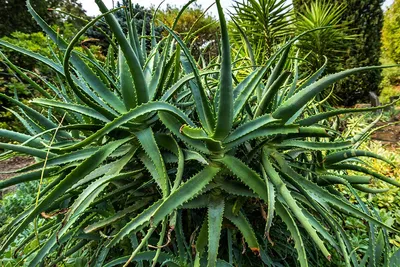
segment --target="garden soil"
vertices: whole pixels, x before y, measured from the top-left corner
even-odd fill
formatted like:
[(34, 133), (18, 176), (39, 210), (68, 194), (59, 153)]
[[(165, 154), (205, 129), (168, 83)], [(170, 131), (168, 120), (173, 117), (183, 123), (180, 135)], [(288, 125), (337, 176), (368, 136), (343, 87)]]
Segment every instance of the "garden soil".
[[(5, 172), (9, 172), (11, 171), (20, 169), (20, 168), (28, 166), (34, 163), (34, 159), (30, 157), (24, 157), (18, 156), (4, 161), (0, 161), (0, 180), (2, 180), (10, 178), (14, 176), (14, 174), (12, 173), (3, 173)], [(5, 193), (5, 190), (0, 190), (0, 200), (2, 197), (3, 193)], [(7, 188), (6, 191), (12, 190), (12, 188)]]
[[(392, 123), (398, 123), (393, 125), (392, 125), (375, 132), (372, 136), (372, 139), (382, 142), (390, 147), (395, 148), (400, 148), (400, 115), (399, 113), (396, 117), (392, 118)], [(375, 126), (382, 126), (386, 124), (387, 123), (380, 122)]]

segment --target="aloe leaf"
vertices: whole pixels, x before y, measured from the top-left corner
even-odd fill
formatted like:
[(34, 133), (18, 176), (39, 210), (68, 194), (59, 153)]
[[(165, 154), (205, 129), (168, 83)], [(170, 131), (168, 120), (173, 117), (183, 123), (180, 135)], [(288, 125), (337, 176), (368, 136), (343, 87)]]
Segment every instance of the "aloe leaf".
[(7, 65), (21, 77), (25, 80), (36, 90), (41, 93), (44, 97), (51, 98), (51, 95), (38, 84), (34, 81), (28, 76), (23, 72), (16, 66), (0, 51), (0, 57), (5, 61)]
[(246, 46), (247, 53), (249, 54), (250, 60), (252, 65), (254, 66), (256, 65), (256, 61), (254, 55), (253, 50), (247, 35), (246, 36), (245, 32), (235, 20), (236, 19), (232, 18), (232, 21), (235, 25), (245, 42)]
[[(83, 149), (79, 151), (73, 152), (69, 154), (62, 155), (58, 155), (48, 159), (46, 163), (46, 168), (53, 166), (58, 166), (60, 165), (69, 163), (86, 159), (92, 155), (92, 154), (98, 150), (98, 147), (92, 147), (94, 148)], [(42, 161), (20, 169), (15, 173), (27, 172), (28, 171), (37, 170), (43, 168), (44, 165), (44, 161)]]
[(82, 240), (69, 249), (64, 252), (66, 253), (64, 253), (56, 259), (49, 264), (56, 267), (56, 264), (62, 261), (66, 258), (67, 258), (72, 255), (76, 252), (81, 250), (84, 247), (90, 243), (90, 241), (88, 240)]
[(200, 260), (203, 254), (208, 243), (208, 218), (205, 218), (203, 222), (198, 235), (197, 238), (195, 245), (196, 253), (194, 265), (194, 267), (200, 267)]
[[(312, 214), (305, 209), (304, 210), (305, 216), (307, 217), (311, 224), (324, 239), (329, 242), (330, 245), (334, 247), (337, 251), (342, 251), (344, 257), (346, 254), (347, 253), (343, 253), (343, 249), (339, 248), (339, 247), (336, 240), (333, 237), (329, 231), (332, 229), (327, 229), (325, 225), (321, 222)], [(335, 232), (337, 230), (333, 228), (335, 227), (332, 227)], [(337, 235), (336, 235), (337, 237), (339, 236)], [(308, 202), (307, 205), (309, 204)]]
[(220, 72), (219, 89), (219, 105), (216, 124), (214, 132), (213, 137), (218, 140), (223, 140), (227, 136), (230, 131), (232, 127), (233, 121), (233, 98), (232, 77), (231, 60), (230, 47), (227, 27), (224, 14), (219, 0), (215, 1), (217, 6), (220, 24), (222, 42), (221, 47), (222, 53), (221, 57), (222, 59)]
[(328, 133), (327, 129), (320, 127), (316, 127), (311, 126), (307, 127), (299, 127), (299, 132), (295, 134), (287, 134), (289, 135), (285, 136), (285, 139), (295, 138), (306, 137), (330, 137), (332, 136)]
[[(12, 113), (23, 126), (27, 132), (31, 135), (37, 135), (38, 133), (42, 133), (43, 129), (40, 127), (35, 123), (31, 123), (18, 113), (11, 109), (4, 107), (8, 112)], [(51, 136), (49, 135), (43, 135), (42, 137), (41, 135), (40, 141), (44, 141), (45, 140), (49, 141), (51, 138)]]
[(379, 69), (383, 68), (394, 67), (395, 66), (373, 66), (369, 67), (364, 67), (356, 68), (329, 75), (319, 80), (293, 95), (292, 97), (287, 100), (272, 113), (273, 117), (279, 119), (286, 121), (291, 118), (294, 114), (311, 100), (319, 93), (323, 91), (325, 88), (339, 80), (351, 75), (359, 72), (364, 71)]
[(10, 43), (3, 40), (0, 40), (0, 45), (13, 50), (22, 54), (26, 55), (43, 63), (62, 75), (65, 73), (61, 64), (58, 64), (52, 60), (44, 56), (26, 49), (16, 46)]
[(234, 107), (233, 105), (234, 113), (233, 117), (235, 120), (240, 113), (244, 107), (248, 102), (248, 100), (258, 86), (261, 86), (260, 83), (262, 79), (265, 75), (268, 69), (264, 67), (254, 71), (249, 75), (240, 83), (236, 87), (233, 92), (234, 96)]
[(171, 113), (184, 123), (191, 125), (193, 124), (189, 119), (186, 114), (181, 111), (175, 107), (169, 104), (161, 102), (150, 102), (139, 106), (108, 123), (101, 129), (92, 135), (88, 137), (84, 140), (76, 144), (60, 149), (62, 151), (69, 152), (77, 149), (89, 144), (93, 141), (107, 134), (113, 130), (126, 123), (138, 118), (143, 115), (153, 112), (161, 111), (165, 111)]
[(119, 49), (118, 60), (119, 65), (120, 83), (122, 96), (126, 109), (129, 110), (136, 107), (137, 103), (136, 91), (134, 87), (135, 86), (133, 80), (132, 76), (130, 72), (129, 67), (121, 49)]
[(280, 49), (283, 49), (281, 57), (272, 71), (272, 72), (269, 77), (267, 83), (265, 87), (268, 91), (271, 86), (272, 88), (272, 84), (276, 83), (277, 79), (281, 76), (283, 70), (286, 64), (288, 56), (290, 51), (291, 45), (290, 43), (287, 43), (286, 46), (285, 46)]
[(400, 187), (400, 183), (393, 179), (391, 179), (379, 173), (373, 171), (369, 169), (362, 166), (358, 166), (358, 165), (339, 163), (341, 164), (336, 164), (327, 166), (325, 167), (329, 169), (340, 170), (351, 170), (359, 172), (366, 174), (368, 174), (378, 179), (395, 186)]
[(294, 69), (293, 73), (293, 78), (291, 86), (287, 89), (287, 92), (283, 99), (281, 100), (279, 104), (281, 104), (283, 100), (285, 100), (293, 95), (296, 89), (298, 80), (299, 80), (299, 56), (300, 50), (297, 50), (296, 55), (296, 59), (294, 59), (293, 69)]
[(162, 199), (156, 202), (151, 206), (123, 227), (119, 233), (111, 240), (109, 247), (116, 245), (121, 239), (144, 224), (152, 223), (153, 224), (158, 224), (169, 214), (175, 209), (198, 194), (214, 177), (218, 173), (220, 169), (212, 166), (207, 166), (201, 171), (182, 185), (175, 191), (173, 193), (163, 200)]
[[(167, 101), (188, 82), (195, 78), (195, 76), (192, 72), (192, 74), (188, 74), (179, 79), (178, 81), (167, 90), (161, 98), (161, 101)], [(209, 71), (205, 71), (199, 72), (199, 77), (217, 73), (220, 71), (214, 70), (207, 70)]]
[(167, 60), (167, 50), (164, 50), (161, 56), (153, 73), (153, 75), (150, 81), (149, 89), (150, 99), (152, 100), (156, 98), (160, 95), (164, 89), (163, 84), (169, 73), (174, 63), (173, 58), (169, 58), (171, 59)]
[[(137, 99), (138, 104), (146, 103), (149, 99), (149, 95), (148, 86), (145, 80), (142, 68), (138, 58), (125, 36), (120, 25), (118, 23), (114, 15), (110, 13), (104, 16), (113, 33), (120, 46), (129, 67), (130, 72), (132, 76), (135, 87)], [(108, 12), (108, 10), (104, 3), (100, 0), (95, 0), (96, 3), (103, 14)]]
[(18, 226), (16, 229), (11, 232), (11, 233), (3, 243), (0, 249), (0, 253), (3, 253), (5, 250), (18, 235), (38, 214), (46, 209), (50, 205), (69, 188), (69, 185), (74, 183), (88, 174), (100, 164), (116, 149), (122, 145), (130, 140), (130, 138), (118, 141), (112, 142), (106, 145), (101, 148), (90, 157), (83, 162), (69, 174), (44, 198), (40, 202), (24, 219)]
[(328, 58), (324, 56), (325, 61), (323, 65), (314, 73), (304, 82), (297, 88), (297, 91), (301, 91), (302, 90), (310, 85), (312, 85), (323, 73), (328, 63)]
[(146, 154), (147, 154), (155, 168), (157, 175), (153, 177), (158, 185), (161, 189), (164, 198), (168, 196), (170, 192), (169, 184), (169, 180), (163, 159), (162, 158), (160, 151), (154, 138), (153, 132), (151, 128), (147, 128), (143, 130), (136, 133), (135, 134), (139, 141)]
[(0, 137), (14, 141), (16, 141), (25, 145), (28, 145), (35, 148), (43, 148), (43, 144), (38, 140), (35, 139), (31, 140), (32, 136), (21, 133), (16, 132), (4, 129), (0, 129)]
[(90, 67), (92, 67), (96, 74), (100, 76), (101, 79), (104, 83), (107, 86), (117, 90), (113, 92), (117, 93), (116, 92), (120, 93), (121, 90), (119, 84), (116, 83), (117, 77), (114, 73), (110, 73), (102, 66), (101, 61), (99, 61), (89, 48), (85, 46), (83, 46), (84, 51), (86, 54), (80, 52), (75, 50), (74, 51), (75, 54), (80, 56), (83, 59), (90, 63)]
[(260, 252), (260, 247), (257, 240), (256, 236), (252, 227), (248, 220), (242, 212), (239, 212), (238, 215), (233, 214), (232, 210), (232, 206), (228, 205), (227, 206), (224, 215), (224, 216), (236, 226), (242, 234), (249, 247), (252, 252), (258, 255)]
[(207, 160), (199, 153), (195, 151), (186, 149), (183, 149), (183, 151), (184, 157), (186, 161), (191, 160), (195, 160), (204, 165), (208, 165), (209, 164)]
[[(278, 126), (272, 125), (270, 126), (262, 127), (245, 135), (234, 141), (225, 144), (225, 148), (227, 151), (237, 146), (241, 145), (245, 142), (253, 139), (266, 137), (274, 135), (282, 135), (289, 134), (294, 133), (292, 134), (298, 133), (299, 129), (299, 127), (295, 125), (282, 126)], [(263, 117), (258, 117), (261, 118)]]
[(300, 266), (305, 267), (309, 266), (308, 265), (307, 256), (306, 257), (305, 247), (304, 243), (296, 223), (294, 219), (287, 208), (278, 201), (276, 204), (276, 211), (278, 215), (283, 221), (286, 225), (291, 234), (291, 236), (294, 240), (296, 250), (298, 254), (298, 260), (300, 264)]
[(208, 209), (208, 266), (216, 266), (220, 239), (222, 224), (223, 217), (225, 205), (223, 198), (216, 198), (218, 199), (213, 199), (209, 202)]
[(176, 136), (181, 140), (185, 142), (189, 147), (193, 148), (193, 149), (206, 154), (210, 154), (209, 150), (208, 150), (203, 142), (199, 140), (195, 140), (184, 135), (181, 132), (182, 123), (176, 118), (172, 115), (171, 115), (166, 112), (159, 112), (159, 117), (160, 119), (167, 128)]
[(266, 221), (267, 220), (265, 228), (265, 233), (264, 238), (267, 237), (269, 241), (272, 245), (274, 244), (271, 238), (269, 233), (271, 228), (274, 216), (275, 207), (276, 199), (275, 192), (275, 188), (272, 182), (269, 179), (263, 167), (262, 169), (262, 174), (267, 186), (268, 196), (267, 219), (266, 217)]
[[(85, 99), (84, 95), (79, 94), (80, 90), (76, 88), (72, 78), (69, 66), (70, 60), (79, 72), (77, 74), (79, 78), (80, 74), (85, 80), (93, 89), (103, 100), (107, 104), (120, 113), (127, 111), (122, 101), (109, 89), (107, 84), (103, 82), (101, 78), (98, 77), (94, 71), (85, 64), (82, 59), (75, 54), (71, 55), (73, 51), (74, 46), (79, 40), (80, 36), (84, 34), (89, 27), (91, 26), (105, 14), (97, 18), (90, 22), (82, 29), (76, 34), (66, 49), (63, 61), (64, 71), (65, 76), (71, 88), (78, 96), (80, 98), (90, 106), (90, 101)], [(91, 90), (84, 90), (86, 93)]]
[(384, 157), (369, 151), (357, 150), (353, 149), (349, 149), (349, 150), (340, 151), (327, 155), (323, 161), (323, 163), (327, 165), (331, 165), (342, 161), (351, 158), (364, 156), (365, 157), (370, 157), (378, 159), (383, 161), (391, 165), (393, 165), (393, 163), (388, 160)]
[[(143, 252), (139, 252), (132, 260), (134, 262), (151, 261), (154, 257), (156, 253), (156, 251), (147, 251)], [(126, 263), (130, 256), (125, 256), (113, 260), (105, 264), (103, 267), (108, 267), (119, 266), (122, 264)], [(158, 263), (161, 264), (169, 259), (173, 259), (173, 256), (163, 252), (161, 252), (158, 258)], [(167, 266), (172, 267), (178, 267), (180, 266), (172, 261), (167, 264)]]
[[(185, 155), (183, 151), (175, 139), (168, 135), (157, 135), (156, 137), (157, 143), (166, 148), (172, 152), (178, 159), (178, 164), (177, 169), (176, 176), (173, 187), (171, 190), (171, 192), (175, 191), (179, 186), (181, 182), (183, 175), (184, 167)], [(200, 157), (202, 156), (198, 154)]]
[(211, 165), (207, 166), (201, 171), (184, 183), (166, 199), (162, 203), (154, 213), (152, 217), (154, 223), (158, 223), (175, 209), (181, 205), (194, 197), (201, 192), (202, 189), (209, 183), (210, 183), (220, 170), (219, 168)]
[(316, 142), (296, 140), (286, 140), (276, 145), (279, 147), (297, 147), (306, 149), (311, 150), (316, 150), (320, 151), (325, 150), (338, 150), (348, 148), (352, 146), (352, 142), (350, 141), (338, 142)]
[(99, 113), (95, 110), (89, 107), (82, 105), (71, 103), (65, 103), (53, 100), (45, 99), (38, 99), (36, 98), (31, 101), (32, 103), (40, 105), (52, 107), (61, 109), (62, 110), (67, 110), (81, 114), (104, 122), (108, 122), (110, 121), (106, 117)]
[(243, 124), (234, 130), (224, 141), (226, 143), (232, 142), (256, 130), (273, 122), (277, 122), (279, 120), (274, 119), (270, 114), (266, 114)]
[[(71, 187), (68, 191), (74, 190), (79, 187), (95, 180), (98, 178), (103, 176), (111, 169), (114, 164), (115, 166), (115, 161), (112, 161), (112, 162), (105, 164), (99, 167), (95, 170), (90, 173), (73, 185)], [(130, 150), (134, 148), (133, 147), (125, 154), (123, 156), (132, 151)]]
[(356, 184), (352, 185), (354, 188), (360, 191), (371, 194), (376, 194), (388, 192), (391, 189), (389, 188), (370, 188), (362, 185)]
[[(93, 203), (89, 206), (94, 207), (99, 204), (104, 203), (105, 203), (110, 200), (114, 200), (124, 194), (131, 191), (134, 196), (143, 196), (143, 194), (141, 193), (137, 193), (136, 191), (146, 188), (152, 185), (154, 181), (148, 180), (146, 179), (149, 177), (145, 177), (138, 175), (137, 176), (133, 182), (123, 185), (99, 198), (94, 201)], [(139, 184), (142, 183), (141, 185)]]
[(231, 195), (241, 196), (246, 197), (257, 197), (257, 194), (253, 193), (254, 192), (248, 189), (248, 188), (238, 181), (234, 181), (219, 180), (217, 183), (221, 189), (225, 191)]
[(372, 222), (386, 229), (397, 233), (399, 231), (377, 220), (369, 215), (358, 209), (351, 204), (336, 196), (330, 193), (326, 190), (310, 181), (306, 180), (290, 168), (284, 160), (280, 158), (274, 157), (277, 159), (283, 173), (288, 176), (292, 177), (298, 183), (306, 190), (322, 197), (324, 201), (328, 202), (332, 205), (340, 209), (348, 212), (357, 218), (361, 218)]
[(93, 232), (105, 227), (118, 221), (125, 217), (131, 213), (136, 211), (140, 209), (146, 205), (148, 201), (142, 201), (147, 199), (145, 198), (138, 201), (135, 202), (135, 203), (121, 211), (118, 212), (113, 215), (94, 223), (86, 227), (85, 226), (84, 232), (87, 233)]
[[(35, 110), (31, 108), (19, 101), (0, 93), (0, 98), (3, 98), (18, 106), (19, 107), (31, 117), (37, 121), (41, 125), (46, 129), (57, 128), (57, 125)], [(70, 135), (64, 131), (59, 131), (57, 134), (57, 139), (60, 138), (64, 138), (71, 139)]]
[(186, 136), (193, 139), (200, 140), (212, 140), (208, 135), (202, 128), (192, 127), (191, 127), (187, 125), (183, 125), (180, 129), (180, 132)]
[(353, 148), (358, 148), (364, 138), (368, 137), (372, 132), (371, 129), (379, 122), (383, 115), (382, 111), (379, 116), (372, 122), (369, 124), (358, 133), (354, 135), (351, 139), (351, 141), (354, 145)]
[[(277, 192), (282, 198), (288, 206), (294, 215), (300, 222), (326, 258), (329, 260), (331, 256), (324, 244), (306, 217), (296, 201), (291, 194), (286, 185), (283, 181), (279, 174), (272, 165), (268, 158), (268, 153), (265, 153), (262, 158), (262, 163), (265, 171), (277, 190)], [(283, 158), (279, 163), (283, 165), (285, 164)]]
[(302, 126), (309, 126), (314, 124), (322, 120), (327, 119), (331, 117), (343, 114), (354, 113), (366, 112), (371, 111), (381, 110), (385, 108), (389, 107), (395, 104), (395, 103), (400, 100), (400, 99), (385, 105), (375, 107), (365, 108), (355, 108), (337, 109), (325, 112), (320, 113), (306, 118), (298, 121), (299, 122), (296, 122)]
[(42, 178), (46, 178), (51, 177), (51, 176), (56, 174), (56, 171), (60, 169), (59, 168), (58, 166), (54, 166), (54, 167), (47, 168), (44, 170), (39, 170), (26, 173), (19, 175), (0, 181), (0, 190), (17, 184), (24, 183), (30, 181), (38, 180)]
[(55, 156), (57, 154), (51, 153), (49, 153), (45, 150), (38, 149), (36, 148), (32, 148), (27, 146), (17, 145), (5, 143), (0, 143), (0, 148), (3, 149), (21, 153), (36, 157), (43, 159), (44, 159), (47, 157), (51, 158)]
[[(120, 159), (116, 161), (109, 165), (109, 169), (105, 175), (88, 186), (78, 197), (70, 207), (69, 210), (64, 219), (64, 223), (62, 229), (64, 233), (76, 220), (77, 220), (79, 216), (91, 203), (102, 191), (109, 183), (109, 182), (113, 180), (126, 178), (134, 176), (136, 174), (140, 173), (141, 170), (137, 171), (133, 171), (119, 174), (120, 172), (131, 159), (138, 148), (134, 148), (128, 153)], [(62, 236), (61, 231), (58, 236)]]
[[(83, 61), (78, 55), (72, 55), (71, 61), (74, 66), (91, 87), (95, 89), (99, 94), (104, 96), (106, 100), (107, 99), (111, 100), (113, 104), (115, 104), (114, 108), (118, 109), (123, 108), (122, 102), (118, 100), (115, 95), (111, 94), (110, 90), (107, 87), (101, 80)], [(72, 50), (74, 45), (68, 47), (66, 42), (39, 16), (33, 8), (29, 0), (27, 0), (27, 4), (28, 10), (32, 16), (39, 25), (58, 46), (61, 49), (65, 49), (69, 54)], [(64, 57), (64, 74), (69, 76), (69, 69), (65, 68), (68, 64), (69, 55), (66, 57)], [(76, 42), (79, 37), (77, 34), (74, 38)], [(80, 97), (82, 101), (85, 96), (81, 95)], [(91, 21), (87, 27), (90, 27), (90, 24), (95, 22)], [(75, 85), (70, 80), (70, 85)], [(84, 31), (81, 31), (80, 34), (84, 34)], [(82, 82), (80, 85), (82, 86)]]
[(128, 32), (130, 41), (135, 45), (131, 45), (134, 49), (135, 54), (138, 58), (141, 65), (143, 67), (145, 61), (144, 60), (143, 52), (144, 54), (146, 51), (147, 50), (141, 51), (140, 41), (139, 40), (138, 31), (136, 25), (135, 20), (133, 17), (133, 13), (130, 17), (129, 15), (128, 18), (130, 20), (130, 24), (128, 20), (128, 24), (129, 26), (128, 28)]
[(270, 107), (271, 102), (278, 92), (278, 91), (291, 74), (290, 72), (286, 71), (285, 71), (278, 77), (277, 78), (271, 86), (267, 88), (258, 106), (254, 115), (254, 117), (258, 117), (268, 111), (268, 107)]
[(169, 32), (179, 45), (183, 51), (186, 57), (185, 57), (189, 64), (190, 71), (189, 73), (193, 72), (194, 76), (195, 76), (196, 84), (192, 84), (191, 88), (193, 97), (195, 101), (196, 106), (200, 121), (207, 132), (211, 133), (214, 128), (214, 118), (213, 113), (210, 106), (201, 81), (198, 69), (188, 49), (181, 39), (169, 28), (166, 25), (162, 24), (167, 31)]
[(230, 171), (262, 199), (266, 202), (268, 201), (268, 197), (266, 185), (265, 183), (256, 172), (251, 169), (245, 164), (241, 161), (235, 157), (227, 155), (223, 156), (225, 157), (219, 159), (215, 159), (215, 160), (224, 164), (227, 168)]

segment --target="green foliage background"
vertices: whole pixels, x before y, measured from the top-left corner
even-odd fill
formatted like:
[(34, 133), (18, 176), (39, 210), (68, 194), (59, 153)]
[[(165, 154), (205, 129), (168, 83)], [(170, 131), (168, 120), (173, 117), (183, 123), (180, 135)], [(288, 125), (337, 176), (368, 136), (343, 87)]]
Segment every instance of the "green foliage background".
[[(7, 36), (16, 31), (27, 33), (32, 33), (40, 31), (42, 30), (32, 18), (27, 10), (25, 1), (21, 0), (7, 0), (9, 1), (1, 0), (0, 5), (1, 22), (0, 25), (0, 37)], [(75, 28), (83, 26), (82, 21), (76, 20), (57, 12), (48, 10), (50, 8), (58, 8), (64, 11), (86, 19), (87, 17), (81, 5), (77, 0), (33, 0), (32, 4), (35, 8), (40, 16), (41, 16), (52, 25), (56, 24), (60, 25), (64, 22), (73, 23)]]

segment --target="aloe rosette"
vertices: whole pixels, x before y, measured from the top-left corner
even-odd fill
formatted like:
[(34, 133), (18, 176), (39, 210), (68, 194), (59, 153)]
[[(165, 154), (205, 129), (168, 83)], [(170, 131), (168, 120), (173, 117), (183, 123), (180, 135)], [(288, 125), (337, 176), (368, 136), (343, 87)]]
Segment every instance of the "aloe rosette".
[[(378, 193), (367, 185), (373, 177), (399, 187), (398, 182), (371, 170), (359, 157), (374, 157), (390, 163), (380, 156), (367, 151), (357, 150), (356, 146), (369, 131), (370, 127), (352, 138), (343, 138), (331, 124), (330, 118), (346, 113), (379, 110), (386, 106), (363, 109), (333, 109), (320, 112), (314, 99), (321, 92), (339, 80), (356, 73), (382, 67), (363, 67), (321, 77), (325, 66), (308, 77), (300, 76), (298, 64), (289, 57), (291, 46), (298, 37), (287, 42), (262, 66), (256, 68), (240, 82), (234, 77), (238, 70), (233, 67), (225, 18), (219, 0), (217, 4), (221, 33), (221, 56), (201, 70), (184, 42), (172, 28), (163, 25), (168, 35), (159, 41), (153, 36), (138, 35), (130, 5), (124, 8), (129, 27), (125, 34), (113, 15), (114, 10), (108, 10), (101, 0), (95, 0), (103, 14), (89, 23), (68, 43), (38, 16), (28, 0), (27, 7), (34, 18), (57, 47), (51, 59), (2, 41), (0, 45), (32, 57), (53, 69), (58, 83), (39, 77), (34, 79), (0, 54), (12, 70), (43, 96), (30, 101), (34, 108), (6, 95), (0, 95), (15, 104), (16, 109), (12, 111), (26, 128), (26, 134), (1, 129), (0, 136), (15, 142), (1, 144), (4, 159), (17, 153), (35, 156), (36, 163), (17, 171), (13, 178), (0, 182), (0, 189), (28, 181), (40, 180), (38, 201), (2, 229), (1, 254), (6, 250), (32, 222), (37, 225), (37, 217), (45, 218), (34, 233), (24, 239), (14, 252), (17, 257), (23, 248), (37, 239), (39, 241), (27, 257), (30, 266), (47, 263), (56, 264), (78, 251), (89, 250), (91, 257), (88, 264), (96, 266), (114, 266), (122, 264), (150, 262), (172, 266), (233, 266), (243, 260), (231, 250), (221, 252), (221, 242), (228, 242), (227, 247), (237, 246), (241, 239), (232, 232), (240, 233), (246, 248), (263, 264), (274, 262), (262, 241), (267, 238), (273, 244), (276, 237), (271, 234), (276, 213), (286, 226), (295, 243), (298, 261), (301, 266), (310, 265), (304, 239), (310, 239), (327, 260), (331, 260), (331, 251), (336, 250), (347, 266), (368, 262), (376, 265), (381, 260), (374, 248), (376, 228), (399, 232), (386, 225), (357, 197), (357, 190)], [(106, 62), (99, 61), (86, 49), (79, 53), (74, 47), (86, 30), (103, 18), (112, 32)], [(366, 220), (371, 233), (369, 253), (357, 255), (341, 223), (342, 214)], [(266, 225), (261, 229), (250, 220), (247, 211), (248, 204), (261, 205)], [(358, 201), (358, 206), (348, 201), (334, 185), (346, 185)], [(206, 214), (203, 222), (184, 220), (198, 212)], [(360, 176), (348, 175), (349, 170), (359, 172)]]

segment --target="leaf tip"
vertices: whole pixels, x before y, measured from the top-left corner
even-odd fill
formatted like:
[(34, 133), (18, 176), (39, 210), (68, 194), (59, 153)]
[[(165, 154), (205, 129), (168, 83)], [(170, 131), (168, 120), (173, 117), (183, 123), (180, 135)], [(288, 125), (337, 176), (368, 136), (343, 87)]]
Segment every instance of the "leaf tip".
[(260, 255), (260, 249), (257, 247), (253, 247), (255, 248), (250, 247), (251, 251), (256, 255), (258, 255), (256, 256)]

